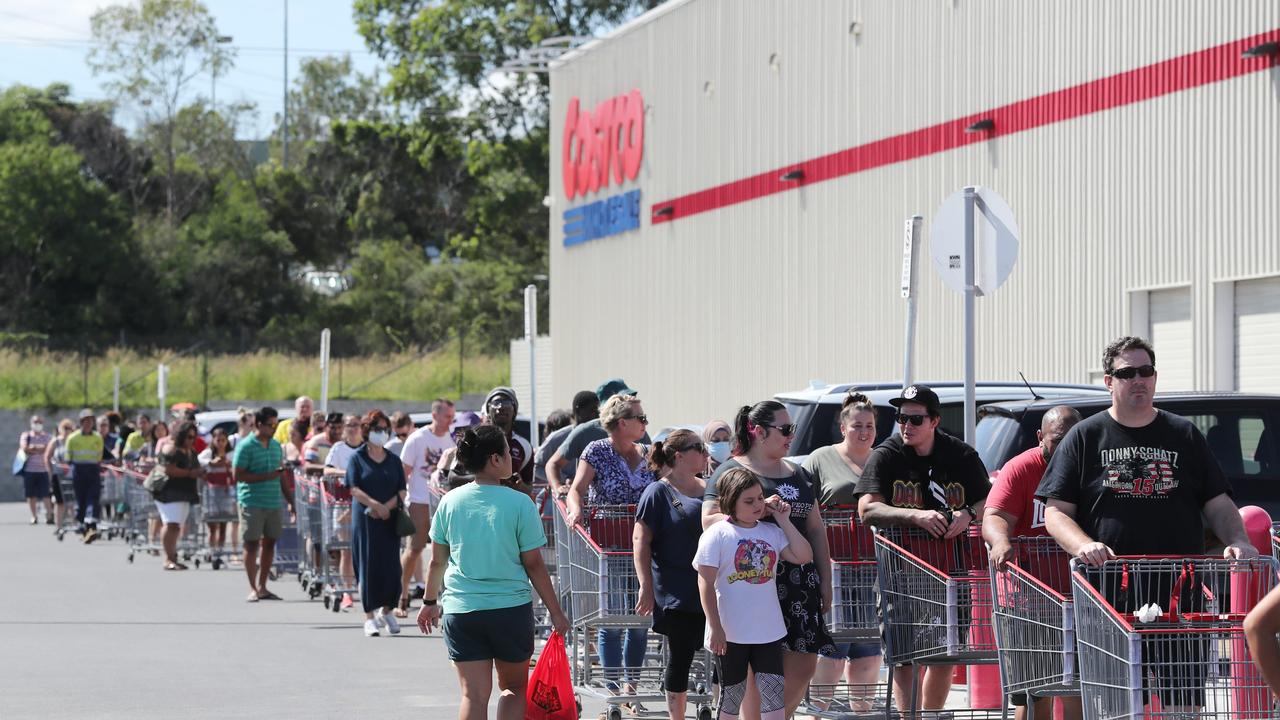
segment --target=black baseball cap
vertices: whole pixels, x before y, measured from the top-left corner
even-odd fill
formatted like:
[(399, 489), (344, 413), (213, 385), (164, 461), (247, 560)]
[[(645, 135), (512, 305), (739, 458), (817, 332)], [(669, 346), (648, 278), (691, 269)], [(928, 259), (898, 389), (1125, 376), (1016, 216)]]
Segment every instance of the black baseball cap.
[(891, 399), (889, 403), (896, 408), (900, 408), (905, 403), (912, 402), (924, 405), (929, 415), (937, 417), (940, 413), (940, 401), (935, 391), (926, 385), (914, 384), (904, 388), (899, 397)]
[(597, 388), (596, 393), (597, 397), (602, 404), (610, 398), (616, 395), (637, 395), (636, 391), (630, 388), (624, 380), (620, 378), (614, 378), (604, 382)]

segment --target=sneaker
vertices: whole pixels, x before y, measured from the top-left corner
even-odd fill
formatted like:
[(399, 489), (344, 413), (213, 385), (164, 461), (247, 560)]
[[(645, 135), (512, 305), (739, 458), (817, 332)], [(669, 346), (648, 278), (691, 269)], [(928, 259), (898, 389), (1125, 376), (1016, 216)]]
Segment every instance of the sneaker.
[(377, 623), (374, 619), (365, 620), (364, 627), (364, 632), (367, 637), (375, 637), (379, 636), (379, 628)]
[(377, 625), (381, 629), (386, 628), (386, 624), (381, 612), (376, 612), (373, 618), (372, 618)]
[(340, 605), (341, 610), (349, 610), (354, 604), (354, 602), (351, 593), (344, 593), (341, 600)]
[(86, 531), (83, 538), (83, 544), (90, 544), (96, 540), (100, 534), (95, 527), (89, 527)]
[(400, 633), (400, 627), (393, 615), (386, 615), (380, 612), (377, 617), (385, 626), (390, 634), (395, 635)]

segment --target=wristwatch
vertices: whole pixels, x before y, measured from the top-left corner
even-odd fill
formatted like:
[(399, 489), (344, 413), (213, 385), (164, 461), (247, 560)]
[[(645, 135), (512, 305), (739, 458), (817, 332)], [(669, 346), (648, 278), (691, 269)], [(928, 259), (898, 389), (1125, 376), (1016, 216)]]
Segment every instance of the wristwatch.
[(433, 606), (437, 605), (438, 600), (432, 599), (425, 599), (424, 597), (423, 602), (424, 606)]

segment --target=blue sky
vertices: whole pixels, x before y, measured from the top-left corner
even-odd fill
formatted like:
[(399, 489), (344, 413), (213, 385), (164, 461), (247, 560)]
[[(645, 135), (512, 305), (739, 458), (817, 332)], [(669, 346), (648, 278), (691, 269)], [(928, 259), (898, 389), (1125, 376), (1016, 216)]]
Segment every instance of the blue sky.
[[(69, 83), (76, 99), (98, 99), (107, 97), (99, 78), (95, 78), (84, 61), (90, 46), (89, 18), (97, 8), (113, 4), (108, 0), (0, 0), (0, 88), (17, 83), (40, 87), (56, 82)], [(232, 46), (238, 50), (234, 69), (217, 79), (217, 102), (248, 101), (257, 104), (258, 116), (240, 129), (241, 137), (263, 137), (270, 131), (282, 106), (284, 0), (204, 0), (221, 34), (233, 36)], [(378, 66), (377, 58), (368, 52), (352, 21), (351, 0), (289, 0), (289, 79), (298, 76), (298, 64), (303, 58), (349, 52), (359, 71), (371, 74)], [(207, 97), (211, 90), (208, 76), (192, 82), (192, 94)], [(138, 119), (129, 109), (121, 109), (116, 121), (130, 129)]]

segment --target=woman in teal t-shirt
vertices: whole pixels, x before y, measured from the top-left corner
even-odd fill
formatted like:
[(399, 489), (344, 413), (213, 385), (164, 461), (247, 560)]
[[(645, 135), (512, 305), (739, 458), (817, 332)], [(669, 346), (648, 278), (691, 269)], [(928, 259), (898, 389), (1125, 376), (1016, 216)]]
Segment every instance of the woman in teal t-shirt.
[(537, 509), (526, 495), (501, 484), (512, 475), (512, 462), (504, 432), (493, 425), (467, 430), (457, 445), (456, 457), (474, 477), (474, 481), (447, 492), (436, 511), (429, 534), (433, 545), (428, 583), (417, 622), (422, 633), (441, 625), (449, 658), (455, 664), (462, 691), (460, 717), (471, 717), (473, 708), (483, 717), (491, 694), (493, 672), (496, 668), (500, 693), (497, 717), (523, 717), (530, 659), (535, 641), (530, 582), (549, 611), (554, 630), (566, 635), (570, 624), (560, 607), (539, 549), (547, 542)]

